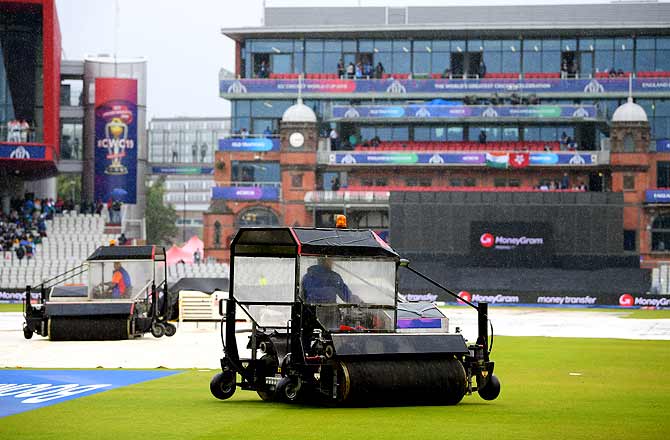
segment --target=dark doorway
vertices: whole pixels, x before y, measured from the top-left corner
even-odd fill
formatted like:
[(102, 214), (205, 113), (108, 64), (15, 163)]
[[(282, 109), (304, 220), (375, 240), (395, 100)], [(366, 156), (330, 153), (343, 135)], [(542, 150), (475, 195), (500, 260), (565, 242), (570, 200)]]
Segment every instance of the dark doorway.
[(481, 78), (485, 72), (482, 72), (480, 64), (482, 60), (482, 52), (467, 52), (465, 57), (467, 61), (467, 69), (466, 74), (471, 77), (477, 76)]
[(589, 191), (596, 192), (602, 192), (604, 188), (604, 174), (601, 172), (591, 172), (589, 175), (589, 183), (588, 185)]
[(562, 51), (561, 54), (561, 68), (562, 76), (570, 78), (575, 78), (578, 71), (577, 52), (573, 51)]
[(264, 62), (269, 72), (270, 67), (270, 55), (272, 54), (266, 53), (254, 53), (253, 60), (253, 71), (254, 77), (265, 77), (261, 73), (261, 66)]
[(454, 78), (462, 78), (464, 73), (464, 62), (465, 60), (464, 53), (460, 52), (452, 52), (450, 58), (451, 71)]

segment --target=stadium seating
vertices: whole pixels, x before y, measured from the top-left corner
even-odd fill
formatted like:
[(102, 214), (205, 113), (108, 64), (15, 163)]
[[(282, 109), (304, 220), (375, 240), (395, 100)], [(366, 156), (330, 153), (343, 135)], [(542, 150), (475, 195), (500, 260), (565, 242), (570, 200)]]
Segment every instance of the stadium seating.
[(525, 79), (544, 79), (561, 78), (561, 73), (559, 72), (529, 72), (524, 74)]
[(392, 142), (384, 142), (376, 147), (365, 147), (359, 144), (355, 148), (356, 151), (545, 151), (545, 147), (549, 147), (553, 151), (560, 150), (560, 142), (524, 141), (526, 142), (517, 141), (487, 142), (486, 144), (470, 141), (426, 142), (412, 141), (394, 141)]
[[(598, 72), (594, 74), (594, 77), (597, 79), (603, 79), (610, 78), (610, 76), (609, 72)], [(623, 72), (623, 75), (615, 75), (618, 76), (622, 76), (626, 78), (632, 73), (630, 72)]]
[(640, 78), (669, 78), (670, 76), (670, 72), (652, 71), (641, 71), (637, 73), (637, 77)]
[(486, 73), (484, 77), (484, 79), (514, 79), (518, 80), (521, 74), (517, 73), (512, 73), (506, 72), (508, 73)]
[[(43, 238), (43, 243), (37, 246), (32, 259), (23, 258), (19, 260), (14, 252), (3, 252), (0, 264), (0, 287), (7, 288), (23, 288), (27, 285), (38, 285), (44, 280), (49, 279), (81, 264), (98, 246), (108, 244), (110, 239), (115, 239), (116, 235), (104, 234), (105, 220), (99, 215), (85, 215), (69, 212), (47, 221), (47, 237)], [(80, 274), (71, 279), (70, 283), (87, 283), (87, 274)]]
[(229, 278), (229, 265), (224, 263), (206, 263), (204, 262), (200, 264), (179, 264), (168, 266), (168, 281), (171, 283), (175, 282), (182, 278)]

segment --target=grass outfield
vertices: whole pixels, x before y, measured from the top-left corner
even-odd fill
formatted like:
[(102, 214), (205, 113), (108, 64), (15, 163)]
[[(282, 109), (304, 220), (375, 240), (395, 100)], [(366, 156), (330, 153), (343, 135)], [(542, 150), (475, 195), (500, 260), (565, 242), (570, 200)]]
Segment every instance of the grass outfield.
[(669, 438), (670, 381), (665, 379), (664, 371), (670, 362), (670, 342), (588, 339), (511, 337), (498, 337), (495, 341), (494, 358), (503, 385), (499, 400), (487, 403), (477, 396), (467, 396), (460, 405), (452, 407), (407, 407), (344, 409), (315, 408), (262, 402), (255, 393), (238, 391), (230, 401), (217, 401), (209, 393), (208, 384), (213, 372), (188, 371), (182, 374), (114, 390), (0, 419), (0, 438), (114, 439), (152, 437), (187, 439), (332, 439), (341, 440), (364, 439), (516, 439), (660, 439)]
[[(550, 312), (554, 311), (561, 312), (592, 312), (613, 313), (617, 314), (620, 318), (627, 319), (670, 319), (670, 309), (635, 309), (613, 308), (593, 308), (571, 307), (529, 307), (507, 306), (494, 306), (490, 309), (516, 310), (526, 312)], [(457, 310), (463, 308), (463, 306), (444, 306), (440, 309), (448, 310), (453, 309)]]
[(0, 304), (0, 312), (22, 312), (22, 304), (7, 304), (4, 303)]

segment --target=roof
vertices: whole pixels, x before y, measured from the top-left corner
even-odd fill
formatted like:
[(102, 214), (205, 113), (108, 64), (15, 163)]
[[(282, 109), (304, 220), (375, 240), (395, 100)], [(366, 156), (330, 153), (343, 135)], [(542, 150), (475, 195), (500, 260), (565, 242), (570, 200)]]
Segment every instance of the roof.
[(275, 228), (241, 228), (236, 235), (231, 246), (233, 255), (280, 255), (285, 256), (308, 255), (352, 256), (373, 256), (399, 258), (397, 253), (371, 230), (361, 230), (326, 228), (298, 228), (279, 227)]
[(639, 105), (633, 102), (632, 98), (630, 96), (627, 102), (618, 107), (614, 112), (612, 116), (612, 122), (644, 122), (648, 121), (647, 115), (644, 109)]
[(312, 109), (303, 103), (301, 99), (298, 99), (298, 102), (285, 110), (282, 117), (282, 122), (316, 122), (316, 115)]
[(334, 35), (345, 33), (357, 34), (377, 32), (387, 34), (400, 33), (410, 31), (422, 32), (449, 31), (476, 31), (478, 35), (488, 30), (522, 31), (526, 34), (537, 30), (605, 30), (609, 33), (630, 34), (631, 28), (639, 34), (652, 29), (668, 34), (667, 25), (670, 20), (670, 3), (620, 3), (521, 5), (444, 6), (434, 7), (271, 7), (265, 9), (264, 26), (222, 29), (222, 33), (238, 41), (253, 37), (306, 34), (322, 33)]
[(160, 247), (151, 245), (149, 246), (100, 246), (93, 254), (88, 257), (87, 261), (102, 260), (150, 260), (165, 261), (165, 251), (163, 247)]
[(229, 290), (229, 278), (183, 278), (173, 284), (169, 288), (170, 292), (178, 293), (181, 291), (198, 291), (211, 294), (217, 291), (228, 292)]

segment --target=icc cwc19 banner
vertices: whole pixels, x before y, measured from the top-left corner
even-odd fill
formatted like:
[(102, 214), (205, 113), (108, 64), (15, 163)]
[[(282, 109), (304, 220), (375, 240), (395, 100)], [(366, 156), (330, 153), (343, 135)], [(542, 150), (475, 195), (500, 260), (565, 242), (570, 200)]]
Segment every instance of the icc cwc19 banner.
[(137, 171), (137, 81), (133, 79), (107, 78), (96, 78), (95, 84), (95, 200), (107, 201), (111, 198), (126, 203), (136, 203)]

